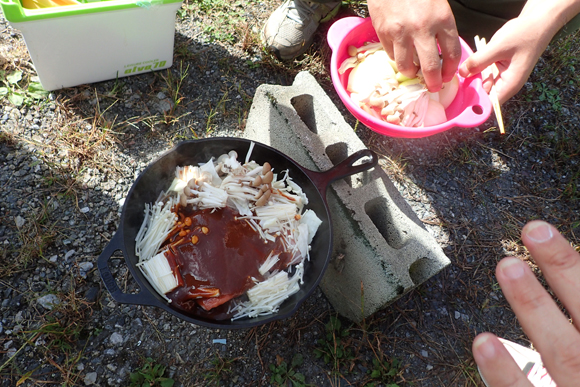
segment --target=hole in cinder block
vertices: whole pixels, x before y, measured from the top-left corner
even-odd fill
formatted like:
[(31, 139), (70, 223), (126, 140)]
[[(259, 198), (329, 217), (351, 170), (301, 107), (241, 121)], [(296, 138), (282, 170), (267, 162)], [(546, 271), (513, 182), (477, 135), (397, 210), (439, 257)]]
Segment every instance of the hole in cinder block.
[(429, 259), (425, 257), (423, 257), (412, 263), (409, 269), (409, 274), (414, 284), (418, 285), (422, 283), (428, 279), (433, 275), (432, 265)]
[(403, 247), (406, 241), (407, 233), (405, 230), (399, 230), (394, 224), (392, 220), (392, 215), (385, 201), (382, 197), (378, 197), (367, 202), (364, 207), (366, 213), (369, 217), (388, 244), (390, 246), (396, 249), (399, 249)]
[[(325, 150), (326, 155), (328, 156), (333, 165), (337, 165), (348, 157), (348, 151), (346, 143), (340, 142), (327, 146)], [(348, 176), (343, 179), (348, 185), (352, 187), (352, 180), (351, 176)]]
[(300, 118), (305, 124), (313, 133), (318, 134), (315, 113), (313, 105), (313, 96), (308, 94), (303, 94), (298, 96), (291, 98), (291, 103)]

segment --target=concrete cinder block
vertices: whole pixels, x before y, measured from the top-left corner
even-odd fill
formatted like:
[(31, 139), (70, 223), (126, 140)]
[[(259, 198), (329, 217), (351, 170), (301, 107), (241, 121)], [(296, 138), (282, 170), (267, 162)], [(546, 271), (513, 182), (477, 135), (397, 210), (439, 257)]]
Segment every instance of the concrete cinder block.
[[(328, 191), (327, 198), (332, 216), (334, 243), (331, 262), (321, 284), (321, 288), (335, 309), (342, 315), (357, 322), (390, 304), (402, 295), (433, 276), (450, 263), (433, 236), (423, 227), (422, 223), (382, 169), (376, 168), (335, 182)], [(261, 85), (256, 91), (243, 137), (270, 145), (286, 154), (305, 167), (314, 170), (327, 170), (353, 153), (366, 147), (346, 122), (334, 104), (309, 72), (301, 72), (296, 77), (292, 86)]]

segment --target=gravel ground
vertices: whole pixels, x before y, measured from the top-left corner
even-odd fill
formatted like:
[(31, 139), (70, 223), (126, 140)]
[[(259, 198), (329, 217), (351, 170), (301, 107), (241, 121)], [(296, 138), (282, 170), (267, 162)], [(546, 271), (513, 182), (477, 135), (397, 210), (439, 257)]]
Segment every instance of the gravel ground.
[[(232, 40), (216, 42), (206, 27), (210, 16), (199, 16), (186, 7), (176, 23), (176, 60), (171, 70), (55, 91), (43, 100), (16, 107), (3, 98), (0, 112), (0, 242), (2, 249), (0, 275), (0, 381), (4, 386), (46, 384), (112, 386), (131, 385), (130, 375), (147, 371), (147, 358), (166, 369), (159, 372), (179, 386), (269, 386), (275, 374), (302, 384), (298, 376), (270, 369), (283, 361), (289, 364), (297, 353), (304, 358), (292, 370), (304, 376), (306, 386), (386, 386), (393, 382), (401, 386), (482, 386), (469, 350), (474, 335), (485, 330), (528, 345), (492, 274), (498, 258), (510, 252), (533, 263), (519, 240), (519, 230), (529, 219), (542, 218), (554, 223), (574, 244), (579, 244), (579, 174), (578, 87), (572, 50), (559, 42), (543, 57), (523, 91), (504, 106), (508, 135), (498, 135), (493, 119), (476, 129), (457, 129), (422, 140), (387, 139), (361, 126), (344, 110), (332, 88), (326, 68), (329, 60), (323, 37), (300, 63), (281, 64), (261, 52), (251, 38), (276, 2), (249, 2), (242, 13), (246, 28)], [(452, 262), (450, 267), (361, 324), (353, 324), (338, 317), (318, 288), (292, 318), (247, 330), (219, 330), (188, 324), (156, 308), (115, 303), (103, 285), (96, 267), (97, 258), (117, 230), (124, 198), (137, 175), (153, 160), (180, 140), (216, 136), (240, 136), (256, 88), (262, 84), (290, 84), (297, 71), (311, 70), (368, 147), (381, 154), (381, 164), (426, 226), (433, 229)], [(28, 78), (35, 75), (21, 36), (0, 16), (0, 63), (6, 73), (20, 68)], [(124, 292), (138, 291), (119, 252), (110, 262), (115, 279)], [(338, 349), (327, 363), (321, 353), (330, 345)], [(150, 385), (163, 385), (160, 378)]]

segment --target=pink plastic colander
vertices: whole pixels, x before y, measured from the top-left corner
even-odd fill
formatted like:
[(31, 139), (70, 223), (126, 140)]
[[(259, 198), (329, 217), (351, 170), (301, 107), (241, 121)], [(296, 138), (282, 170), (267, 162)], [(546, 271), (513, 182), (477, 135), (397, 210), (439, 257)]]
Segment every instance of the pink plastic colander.
[[(394, 137), (417, 138), (429, 136), (456, 127), (475, 127), (485, 122), (492, 112), (492, 107), (489, 97), (482, 87), (482, 80), (480, 74), (466, 79), (458, 75), (459, 81), (459, 88), (457, 96), (446, 110), (448, 121), (439, 125), (419, 128), (411, 128), (387, 123), (376, 118), (367, 113), (351, 100), (350, 95), (346, 88), (351, 69), (340, 75), (338, 69), (343, 61), (348, 57), (348, 46), (360, 47), (367, 42), (379, 42), (370, 18), (348, 17), (337, 20), (330, 28), (327, 35), (328, 44), (332, 50), (331, 65), (331, 75), (334, 86), (340, 98), (351, 113), (362, 123), (377, 133)], [(469, 46), (460, 38), (462, 52), (461, 63), (473, 53)]]

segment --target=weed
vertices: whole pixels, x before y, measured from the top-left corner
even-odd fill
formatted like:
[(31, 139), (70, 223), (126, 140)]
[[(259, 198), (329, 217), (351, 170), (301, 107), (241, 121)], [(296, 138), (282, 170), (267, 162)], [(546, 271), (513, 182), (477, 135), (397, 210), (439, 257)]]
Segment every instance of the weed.
[(212, 367), (206, 371), (204, 375), (204, 379), (209, 385), (213, 385), (218, 386), (221, 380), (226, 379), (228, 374), (232, 372), (231, 365), (235, 359), (228, 360), (222, 358), (216, 353), (215, 357), (211, 361)]
[(561, 103), (560, 90), (556, 88), (551, 88), (542, 82), (542, 83), (537, 84), (537, 88), (539, 93), (539, 100), (548, 102), (552, 107), (555, 110), (559, 112), (561, 111), (562, 107)]
[[(233, 44), (241, 40), (245, 46), (248, 38), (244, 32), (248, 31), (246, 20), (247, 16), (245, 12), (248, 4), (239, 2), (228, 2), (224, 0), (197, 0), (193, 1), (186, 1), (178, 12), (178, 16), (184, 18), (194, 14), (196, 19), (201, 18), (199, 26), (206, 38), (210, 42), (220, 42), (228, 44)], [(207, 22), (209, 18), (212, 22)]]
[(143, 367), (135, 372), (130, 374), (130, 387), (172, 387), (175, 381), (171, 378), (164, 377), (166, 367), (160, 364), (155, 363), (152, 358), (146, 358)]
[(373, 366), (372, 370), (367, 371), (373, 381), (364, 385), (367, 387), (374, 387), (377, 382), (387, 387), (399, 387), (398, 384), (394, 383), (394, 379), (400, 371), (400, 364), (396, 358), (389, 362), (388, 360), (376, 358), (373, 358)]
[(352, 353), (346, 342), (349, 337), (349, 329), (343, 329), (342, 324), (339, 318), (335, 316), (331, 316), (325, 327), (326, 335), (317, 341), (319, 346), (313, 351), (317, 358), (322, 358), (325, 364), (330, 364), (334, 373), (340, 373), (345, 362), (351, 362), (355, 359)]
[(572, 200), (579, 200), (580, 198), (580, 192), (578, 189), (578, 184), (580, 181), (580, 170), (577, 170), (573, 175), (563, 191), (563, 195), (569, 199)]
[(228, 92), (226, 91), (220, 100), (215, 108), (212, 108), (210, 105), (210, 110), (207, 116), (206, 124), (206, 128), (205, 130), (206, 134), (210, 134), (213, 130), (213, 119), (217, 116), (220, 111), (224, 113), (225, 113), (226, 109), (225, 107), (225, 103), (229, 101), (228, 96)]
[(0, 144), (4, 144), (9, 145), (11, 146), (16, 144), (17, 143), (16, 138), (12, 133), (2, 130), (0, 132)]
[[(57, 295), (59, 301), (53, 304), (53, 308), (38, 321), (38, 328), (24, 332), (22, 338), (25, 343), (22, 347), (27, 345), (37, 349), (37, 357), (58, 370), (63, 386), (77, 385), (80, 374), (76, 366), (82, 357), (84, 348), (78, 348), (79, 339), (87, 339), (90, 335), (85, 329), (89, 317), (92, 312), (91, 303), (77, 297), (73, 289), (70, 294), (61, 294)], [(17, 384), (22, 384), (34, 374), (35, 369), (23, 373), (16, 369), (21, 376)], [(4, 367), (16, 357), (11, 357), (0, 369)]]
[(24, 223), (19, 227), (17, 232), (19, 243), (18, 255), (12, 265), (1, 265), (4, 267), (0, 271), (1, 275), (9, 275), (11, 270), (22, 269), (26, 269), (29, 263), (39, 257), (43, 257), (47, 248), (52, 245), (57, 236), (57, 222), (49, 220), (52, 206), (51, 201), (45, 201), (33, 215), (24, 220)]
[(6, 98), (11, 103), (16, 106), (29, 105), (38, 100), (42, 100), (48, 95), (48, 91), (45, 90), (39, 82), (29, 82), (27, 86), (24, 87), (19, 84), (23, 77), (23, 72), (20, 70), (14, 70), (7, 74), (4, 70), (0, 70), (0, 82), (4, 84), (5, 86), (0, 87), (0, 99)]
[(76, 321), (69, 324), (65, 325), (52, 316), (47, 316), (48, 321), (37, 330), (38, 333), (47, 337), (47, 347), (54, 349), (60, 352), (67, 352), (72, 350), (74, 345), (78, 340), (81, 335), (83, 327)]
[[(166, 85), (165, 90), (168, 94), (170, 98), (172, 103), (171, 108), (169, 113), (165, 113), (166, 116), (173, 116), (173, 114), (180, 104), (183, 98), (181, 95), (180, 91), (184, 81), (188, 77), (189, 65), (187, 65), (184, 70), (183, 63), (184, 62), (180, 62), (179, 67), (178, 76), (175, 76), (170, 68), (166, 71), (166, 75), (160, 74)], [(169, 121), (166, 117), (166, 122)]]
[(118, 77), (114, 81), (112, 89), (109, 91), (108, 95), (111, 96), (115, 96), (122, 91), (125, 85), (125, 83), (120, 81)]
[(290, 384), (294, 387), (306, 387), (304, 375), (296, 371), (296, 368), (303, 364), (303, 356), (297, 352), (292, 359), (290, 366), (279, 356), (277, 356), (277, 365), (271, 364), (269, 366), (271, 373), (270, 383), (276, 386), (287, 386)]
[[(105, 172), (118, 171), (118, 166), (113, 160), (114, 155), (112, 151), (113, 146), (118, 143), (116, 133), (111, 130), (116, 123), (105, 118), (105, 114), (110, 107), (102, 111), (97, 103), (95, 115), (91, 123), (81, 120), (70, 120), (62, 125), (49, 142), (40, 142), (29, 138), (22, 139), (27, 143), (34, 145), (38, 151), (39, 157), (53, 170), (57, 171), (59, 175), (73, 178), (86, 168), (90, 168)], [(63, 160), (59, 155), (66, 154), (67, 158)]]
[(181, 8), (177, 10), (177, 14), (181, 19), (185, 19), (188, 15), (190, 13), (196, 9), (196, 6), (193, 4), (189, 4), (186, 2), (184, 2)]

